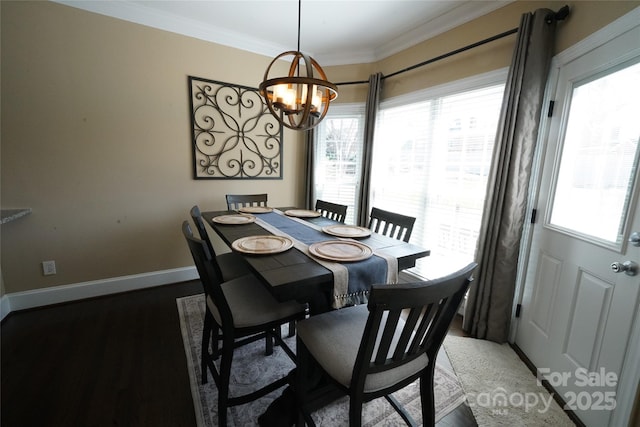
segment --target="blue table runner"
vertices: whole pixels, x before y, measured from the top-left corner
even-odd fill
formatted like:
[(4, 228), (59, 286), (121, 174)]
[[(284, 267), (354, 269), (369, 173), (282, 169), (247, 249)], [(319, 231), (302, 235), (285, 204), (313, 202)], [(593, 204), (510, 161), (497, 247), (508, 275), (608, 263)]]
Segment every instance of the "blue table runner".
[[(339, 308), (346, 305), (366, 303), (371, 284), (388, 283), (388, 261), (384, 258), (375, 254), (367, 259), (361, 261), (337, 263), (347, 268), (348, 274), (347, 290), (346, 294), (334, 292), (334, 308)], [(263, 221), (301, 243), (307, 246), (317, 242), (333, 240), (338, 240), (339, 238), (325, 234), (314, 225), (301, 220), (291, 218), (277, 212), (256, 215), (256, 218)], [(321, 264), (326, 263), (310, 257)]]

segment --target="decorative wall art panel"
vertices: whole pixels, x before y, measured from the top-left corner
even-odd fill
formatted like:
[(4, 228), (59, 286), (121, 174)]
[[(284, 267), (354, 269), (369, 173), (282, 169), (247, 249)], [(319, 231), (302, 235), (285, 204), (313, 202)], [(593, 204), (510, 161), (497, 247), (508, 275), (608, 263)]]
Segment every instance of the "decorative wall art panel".
[(194, 179), (282, 179), (282, 125), (272, 116), (257, 89), (238, 85), (189, 76), (193, 156), (194, 166)]

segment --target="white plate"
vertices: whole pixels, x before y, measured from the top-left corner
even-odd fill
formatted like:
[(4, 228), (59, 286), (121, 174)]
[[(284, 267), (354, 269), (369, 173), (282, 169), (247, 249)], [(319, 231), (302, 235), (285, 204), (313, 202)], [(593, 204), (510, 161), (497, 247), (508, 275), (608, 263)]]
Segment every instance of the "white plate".
[(372, 256), (373, 250), (368, 246), (356, 241), (340, 240), (327, 241), (314, 243), (309, 246), (309, 252), (316, 257), (327, 260), (341, 262), (350, 262), (363, 260)]
[(273, 211), (273, 208), (269, 207), (259, 206), (248, 206), (244, 207), (240, 207), (238, 210), (239, 212), (248, 213), (268, 213)]
[(255, 222), (255, 217), (252, 215), (247, 215), (240, 214), (236, 215), (223, 215), (212, 218), (212, 221), (220, 224), (239, 225), (243, 224), (247, 224)]
[(313, 218), (321, 216), (321, 213), (317, 211), (310, 210), (296, 209), (292, 209), (290, 210), (286, 210), (284, 213), (289, 216), (301, 218)]
[(371, 230), (364, 227), (348, 225), (337, 224), (323, 227), (322, 231), (328, 234), (333, 235), (339, 237), (351, 238), (364, 237), (371, 235)]
[(283, 252), (289, 249), (293, 246), (293, 241), (286, 237), (271, 235), (262, 235), (258, 236), (247, 236), (234, 241), (232, 244), (233, 249), (239, 252), (250, 254), (271, 254)]

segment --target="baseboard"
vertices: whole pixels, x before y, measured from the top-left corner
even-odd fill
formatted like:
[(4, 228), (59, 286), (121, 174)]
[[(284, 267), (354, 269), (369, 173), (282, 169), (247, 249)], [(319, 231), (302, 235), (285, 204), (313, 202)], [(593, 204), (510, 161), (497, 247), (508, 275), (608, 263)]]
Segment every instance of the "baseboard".
[[(577, 427), (586, 427), (585, 425), (573, 411), (569, 409), (563, 409), (566, 407), (566, 403), (559, 393), (551, 386), (547, 380), (543, 379), (540, 382), (558, 404)], [(514, 351), (536, 378), (538, 378), (539, 373), (536, 367), (521, 349), (514, 343), (507, 343)]]
[(195, 267), (180, 268), (92, 281), (7, 294), (0, 299), (0, 320), (4, 319), (11, 312), (21, 310), (101, 296), (141, 289), (197, 279), (199, 277)]
[(8, 295), (3, 295), (0, 299), (0, 321), (4, 319), (10, 312), (10, 304)]

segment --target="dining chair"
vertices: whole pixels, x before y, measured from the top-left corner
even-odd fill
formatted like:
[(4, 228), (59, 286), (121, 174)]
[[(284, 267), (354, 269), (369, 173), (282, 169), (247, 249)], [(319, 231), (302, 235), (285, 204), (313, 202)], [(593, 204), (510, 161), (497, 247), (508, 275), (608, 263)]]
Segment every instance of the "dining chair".
[[(287, 376), (283, 377), (250, 393), (233, 397), (229, 397), (229, 386), (234, 349), (266, 337), (268, 346), (272, 346), (274, 339), (295, 363), (296, 358), (293, 352), (275, 331), (288, 322), (303, 319), (306, 312), (305, 305), (294, 302), (281, 303), (275, 300), (260, 281), (254, 275), (247, 275), (228, 281), (223, 281), (219, 265), (211, 255), (205, 241), (194, 236), (188, 221), (182, 223), (182, 231), (188, 245), (205, 291), (206, 306), (202, 339), (201, 361), (202, 383), (206, 385), (210, 371), (218, 390), (218, 426), (227, 426), (227, 407), (244, 404), (257, 399), (279, 388), (287, 383)], [(209, 347), (212, 341), (223, 340), (221, 349)], [(214, 326), (222, 331), (222, 335), (214, 334)], [(220, 358), (219, 369), (213, 362)]]
[[(190, 214), (200, 237), (207, 245), (210, 254), (215, 257), (221, 271), (223, 281), (227, 281), (249, 274), (253, 274), (252, 270), (247, 262), (241, 255), (234, 252), (228, 252), (217, 255), (206, 230), (199, 206), (195, 205), (190, 209)], [(291, 321), (289, 325), (289, 330), (288, 337), (293, 337), (295, 334), (295, 322)], [(276, 332), (280, 332), (278, 329)]]
[[(191, 215), (202, 240), (205, 240), (209, 248), (211, 254), (217, 257), (221, 268), (224, 281), (246, 274), (252, 273), (248, 264), (241, 255), (232, 252), (216, 255), (213, 247), (206, 231), (202, 217), (198, 208), (194, 206), (191, 211)], [(266, 206), (267, 194), (259, 194), (255, 195), (226, 195), (228, 210), (236, 210), (240, 207), (247, 206), (251, 206), (252, 201), (259, 204), (257, 205)], [(291, 337), (295, 335), (295, 322), (291, 322), (289, 326), (289, 331), (288, 336)]]
[(368, 228), (377, 233), (408, 242), (410, 238), (416, 218), (388, 211), (373, 207), (371, 211)]
[(268, 195), (266, 194), (227, 194), (226, 197), (227, 206), (228, 210), (237, 210), (242, 207), (253, 206), (267, 206), (267, 199)]
[(405, 387), (419, 378), (423, 425), (432, 427), (435, 423), (434, 395), (433, 391), (436, 357), (452, 321), (472, 279), (471, 275), (477, 264), (471, 263), (455, 273), (430, 281), (393, 285), (372, 285), (367, 305), (358, 305), (313, 316), (298, 323), (297, 348), (298, 363), (295, 384), (296, 394), (300, 410), (298, 424), (305, 422), (314, 425), (309, 414), (316, 409), (309, 398), (312, 394), (308, 389), (317, 368), (341, 394), (349, 396), (349, 426), (361, 426), (362, 403), (384, 396), (408, 425), (416, 425), (415, 421), (391, 394)]
[(338, 204), (318, 199), (317, 198), (315, 206), (315, 210), (320, 212), (322, 216), (326, 217), (339, 222), (344, 223), (346, 216), (348, 206), (346, 205)]

